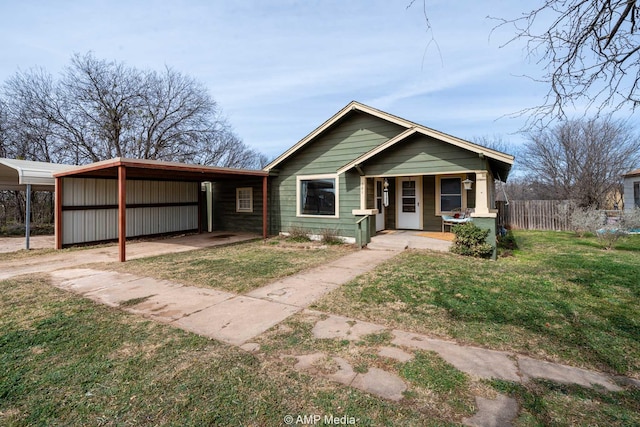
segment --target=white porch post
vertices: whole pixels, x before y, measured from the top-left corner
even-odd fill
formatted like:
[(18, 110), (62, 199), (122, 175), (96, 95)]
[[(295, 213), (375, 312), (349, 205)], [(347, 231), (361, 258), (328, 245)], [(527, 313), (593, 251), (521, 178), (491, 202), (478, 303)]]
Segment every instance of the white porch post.
[(479, 171), (481, 172), (476, 172), (475, 192), (476, 199), (475, 204), (476, 202), (475, 213), (478, 214), (490, 214), (489, 205), (489, 197), (488, 176), (487, 172)]
[(366, 177), (364, 176), (360, 176), (360, 209), (363, 210), (367, 208), (366, 204), (367, 184)]

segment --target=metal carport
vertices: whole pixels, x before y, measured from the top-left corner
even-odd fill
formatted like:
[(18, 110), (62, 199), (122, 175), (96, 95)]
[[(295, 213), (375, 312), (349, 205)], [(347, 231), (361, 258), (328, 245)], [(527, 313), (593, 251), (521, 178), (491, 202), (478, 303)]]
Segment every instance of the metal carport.
[[(127, 209), (166, 209), (183, 205), (198, 206), (197, 229), (202, 230), (202, 220), (200, 216), (202, 202), (198, 185), (198, 197), (197, 202), (190, 201), (184, 202), (143, 203), (138, 195), (135, 200), (127, 196), (127, 181), (200, 183), (210, 181), (232, 183), (248, 179), (262, 179), (262, 235), (267, 238), (267, 181), (268, 173), (260, 170), (254, 170), (192, 165), (182, 163), (135, 159), (117, 158), (77, 167), (71, 170), (54, 173), (55, 181), (55, 220), (56, 248), (63, 248), (63, 210), (76, 209), (89, 209), (109, 211), (117, 211), (117, 238), (119, 245), (119, 258), (122, 263), (126, 260)], [(64, 193), (62, 181), (69, 178), (82, 178), (115, 181), (115, 185), (96, 187), (96, 192), (105, 192), (114, 193), (99, 200), (108, 200), (102, 204), (94, 200), (91, 206), (80, 206), (70, 207), (63, 204)], [(144, 235), (136, 231), (134, 235)], [(131, 191), (133, 184), (128, 184)], [(137, 192), (143, 194), (143, 189)]]
[(0, 190), (25, 191), (26, 195), (25, 247), (29, 250), (31, 202), (31, 191), (54, 191), (55, 179), (54, 181), (53, 173), (73, 168), (75, 166), (34, 161), (0, 158)]

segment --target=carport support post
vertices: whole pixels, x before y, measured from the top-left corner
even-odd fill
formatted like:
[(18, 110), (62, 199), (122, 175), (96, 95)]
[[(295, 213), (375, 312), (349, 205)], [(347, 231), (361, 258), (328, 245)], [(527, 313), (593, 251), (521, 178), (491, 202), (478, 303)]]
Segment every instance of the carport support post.
[(267, 191), (268, 187), (267, 182), (267, 176), (263, 176), (263, 192), (262, 196), (263, 200), (262, 199), (263, 217), (263, 239), (266, 239), (268, 230), (267, 229), (267, 221), (268, 217), (267, 212)]
[(126, 167), (121, 164), (118, 168), (118, 232), (119, 254), (119, 262), (126, 262)]
[(55, 243), (56, 249), (62, 249), (62, 204), (62, 178), (56, 176), (55, 181), (55, 188), (54, 192), (55, 202), (54, 227), (55, 239)]
[(31, 184), (26, 184), (26, 203), (25, 226), (25, 241), (26, 249), (29, 250), (30, 248), (30, 234), (31, 200)]

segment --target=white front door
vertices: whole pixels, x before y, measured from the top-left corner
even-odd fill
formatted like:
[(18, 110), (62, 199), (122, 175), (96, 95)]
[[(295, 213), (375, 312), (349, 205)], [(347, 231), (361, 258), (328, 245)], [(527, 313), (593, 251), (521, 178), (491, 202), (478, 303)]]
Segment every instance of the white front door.
[(383, 179), (377, 178), (375, 180), (375, 208), (379, 211), (376, 215), (376, 231), (380, 231), (385, 229), (385, 220), (383, 198)]
[(422, 202), (421, 177), (399, 177), (397, 180), (397, 228), (402, 229), (421, 229), (421, 206)]

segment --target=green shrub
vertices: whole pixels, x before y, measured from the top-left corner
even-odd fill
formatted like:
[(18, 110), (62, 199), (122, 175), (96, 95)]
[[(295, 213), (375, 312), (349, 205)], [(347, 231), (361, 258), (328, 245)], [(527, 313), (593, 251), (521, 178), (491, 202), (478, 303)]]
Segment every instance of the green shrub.
[(498, 238), (497, 245), (500, 249), (512, 250), (519, 249), (514, 235), (512, 231), (508, 230), (505, 235)]
[(492, 256), (494, 247), (487, 243), (486, 240), (489, 234), (490, 230), (481, 229), (471, 222), (460, 224), (452, 227), (452, 231), (455, 235), (454, 241), (450, 249), (451, 252), (461, 255), (478, 257), (483, 258), (488, 258)]

